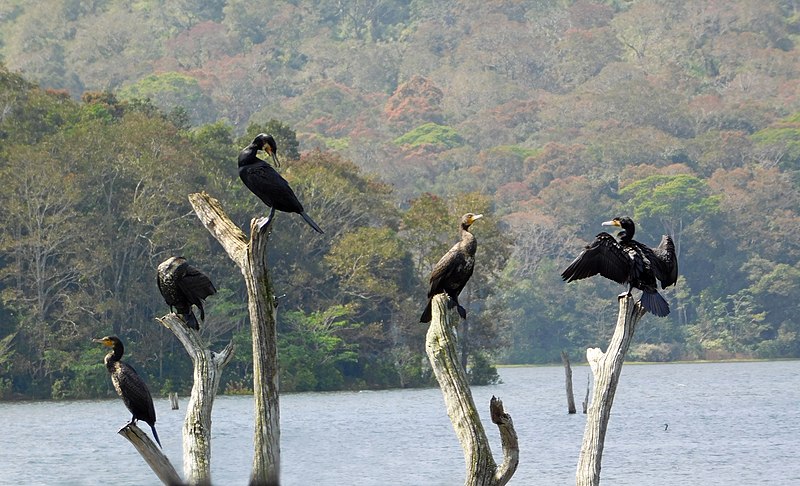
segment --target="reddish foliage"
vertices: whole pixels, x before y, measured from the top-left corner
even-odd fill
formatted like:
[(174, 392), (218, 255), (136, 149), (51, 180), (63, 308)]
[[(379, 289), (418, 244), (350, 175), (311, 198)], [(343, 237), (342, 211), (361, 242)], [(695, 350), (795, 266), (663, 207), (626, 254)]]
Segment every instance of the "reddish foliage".
[(384, 112), (387, 122), (398, 127), (403, 131), (426, 122), (442, 123), (443, 117), (440, 104), (443, 98), (443, 92), (429, 80), (421, 76), (416, 75), (398, 87), (385, 105)]

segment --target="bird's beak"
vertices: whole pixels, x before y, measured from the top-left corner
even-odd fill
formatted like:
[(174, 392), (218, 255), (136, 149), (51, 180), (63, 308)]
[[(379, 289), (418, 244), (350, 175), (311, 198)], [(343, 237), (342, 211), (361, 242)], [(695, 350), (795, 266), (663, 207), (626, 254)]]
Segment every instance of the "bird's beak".
[(276, 167), (280, 167), (280, 163), (275, 152), (270, 151), (269, 153), (274, 162)]
[(603, 226), (610, 226), (621, 227), (621, 226), (618, 220), (614, 219), (616, 220), (607, 221), (603, 222), (602, 225)]
[(474, 223), (477, 220), (482, 218), (484, 216), (481, 214), (476, 214), (478, 215), (473, 215), (473, 216), (471, 219), (471, 220), (470, 224)]
[(92, 341), (94, 342), (104, 344), (102, 345), (110, 346), (110, 341), (107, 340), (102, 338), (93, 338)]

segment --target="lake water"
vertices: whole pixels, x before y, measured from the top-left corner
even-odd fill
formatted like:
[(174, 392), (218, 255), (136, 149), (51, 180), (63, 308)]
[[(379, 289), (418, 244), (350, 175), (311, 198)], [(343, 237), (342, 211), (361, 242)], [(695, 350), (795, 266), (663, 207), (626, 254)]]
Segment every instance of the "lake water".
[[(800, 361), (773, 362), (641, 365), (625, 364), (618, 387), (604, 449), (601, 480), (606, 485), (799, 485), (800, 475)], [(445, 411), (439, 389), (295, 394), (281, 396), (282, 485), (463, 485), (465, 470), (463, 455)], [(0, 484), (17, 485), (144, 485), (160, 483), (131, 445), (115, 432), (130, 418), (120, 399), (95, 401), (0, 403)], [(482, 417), (497, 460), (501, 451), (496, 427), (487, 419), (490, 396), (499, 396), (513, 419), (520, 441), (520, 466), (509, 484), (573, 485), (586, 416), (566, 414), (563, 367), (500, 368), (501, 385), (473, 388), (473, 395)], [(252, 457), (252, 397), (218, 397), (214, 405), (212, 473), (216, 485), (247, 485)], [(171, 411), (167, 399), (157, 399), (157, 426), (164, 450), (182, 474), (181, 429), (186, 401), (183, 397), (180, 411)], [(577, 407), (585, 392), (588, 367), (573, 367)]]

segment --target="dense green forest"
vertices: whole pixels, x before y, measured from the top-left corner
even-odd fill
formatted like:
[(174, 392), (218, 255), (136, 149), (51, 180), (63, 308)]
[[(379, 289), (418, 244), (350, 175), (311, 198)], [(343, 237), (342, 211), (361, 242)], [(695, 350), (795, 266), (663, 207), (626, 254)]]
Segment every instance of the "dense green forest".
[(586, 347), (607, 343), (621, 287), (600, 278), (564, 285), (558, 274), (611, 217), (629, 215), (637, 221), (637, 240), (655, 246), (663, 232), (675, 235), (681, 274), (677, 287), (663, 291), (673, 310), (667, 318), (644, 317), (629, 356), (641, 360), (800, 357), (800, 80), (800, 1), (571, 0), (310, 2), (248, 0), (7, 0), (0, 5), (0, 384), (0, 398), (99, 396), (109, 389), (100, 349), (89, 338), (113, 333), (125, 340), (128, 357), (157, 393), (188, 390), (191, 364), (177, 340), (153, 319), (168, 312), (155, 284), (155, 267), (170, 255), (181, 254), (212, 277), (220, 293), (210, 298), (201, 332), (216, 346), (233, 339), (238, 349), (223, 378), (226, 392), (247, 392), (252, 380), (245, 290), (238, 270), (195, 218), (186, 196), (205, 189), (243, 229), (266, 209), (238, 180), (235, 155), (261, 130), (276, 135), (284, 175), (325, 234), (317, 235), (296, 215), (278, 214), (272, 228), (271, 269), (280, 301), (278, 316), (282, 390), (291, 391), (427, 385), (431, 382), (423, 345), (425, 326), (418, 323), (431, 267), (456, 239), (459, 216), (469, 211), (487, 215), (472, 227), (479, 241), (476, 273), (463, 295), (470, 325), (458, 333), (477, 383), (493, 379), (490, 363), (541, 363), (557, 361), (562, 348), (580, 360)]

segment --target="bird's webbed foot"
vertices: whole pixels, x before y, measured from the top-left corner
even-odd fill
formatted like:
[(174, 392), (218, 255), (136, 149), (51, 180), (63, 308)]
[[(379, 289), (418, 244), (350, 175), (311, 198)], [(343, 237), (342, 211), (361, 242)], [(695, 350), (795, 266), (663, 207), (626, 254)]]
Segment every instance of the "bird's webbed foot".
[(633, 296), (632, 295), (630, 288), (628, 291), (621, 293), (618, 296), (618, 300), (619, 300)]
[(260, 218), (257, 221), (257, 225), (259, 232), (264, 230), (264, 228), (268, 226), (272, 220), (273, 216), (274, 216), (275, 210), (274, 208), (270, 208), (270, 212), (268, 216)]
[(271, 218), (267, 217), (262, 217), (258, 219), (257, 220), (257, 226), (259, 231), (263, 231), (264, 228), (270, 224)]

